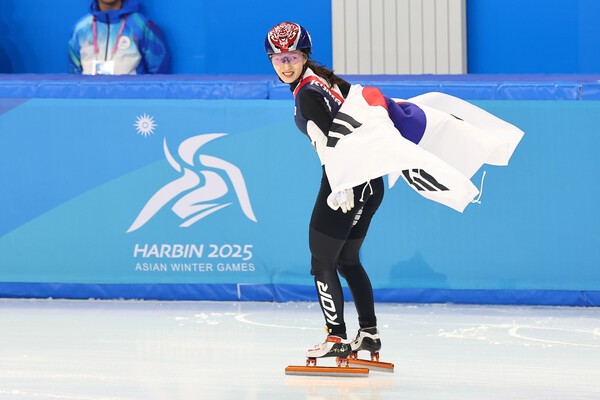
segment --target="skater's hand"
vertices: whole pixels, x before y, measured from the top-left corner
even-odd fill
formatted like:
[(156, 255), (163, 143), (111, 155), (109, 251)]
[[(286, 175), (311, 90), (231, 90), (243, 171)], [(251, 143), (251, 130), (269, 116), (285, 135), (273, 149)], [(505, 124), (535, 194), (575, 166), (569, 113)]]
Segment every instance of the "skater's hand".
[(346, 213), (354, 208), (354, 196), (352, 188), (336, 192), (332, 192), (327, 199), (327, 205), (334, 210), (341, 208), (342, 212)]

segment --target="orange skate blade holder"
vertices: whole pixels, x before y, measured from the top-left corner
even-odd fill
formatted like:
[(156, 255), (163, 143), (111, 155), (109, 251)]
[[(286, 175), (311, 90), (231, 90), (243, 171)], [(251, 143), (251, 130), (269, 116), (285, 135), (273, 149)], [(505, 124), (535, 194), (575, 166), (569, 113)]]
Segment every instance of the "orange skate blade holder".
[(359, 359), (357, 353), (353, 353), (348, 359), (348, 364), (351, 365), (361, 366), (373, 371), (385, 372), (394, 373), (394, 364), (392, 363), (379, 361), (379, 354), (375, 353), (371, 355), (371, 360)]
[(370, 369), (366, 368), (349, 367), (349, 360), (345, 359), (336, 359), (337, 367), (332, 367), (316, 366), (316, 359), (308, 359), (305, 366), (289, 366), (285, 368), (285, 375), (323, 376), (346, 377), (368, 377)]

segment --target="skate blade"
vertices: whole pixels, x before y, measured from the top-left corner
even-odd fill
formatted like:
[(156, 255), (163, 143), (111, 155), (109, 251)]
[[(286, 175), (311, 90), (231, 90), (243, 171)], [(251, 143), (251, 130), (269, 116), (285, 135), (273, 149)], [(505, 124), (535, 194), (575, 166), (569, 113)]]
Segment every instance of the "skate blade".
[(306, 366), (288, 366), (285, 370), (286, 375), (320, 376), (347, 377), (368, 377), (369, 373), (369, 369), (365, 368), (358, 368), (342, 366), (336, 367), (307, 366)]
[(362, 366), (372, 371), (385, 372), (394, 373), (394, 365), (393, 363), (374, 361), (365, 360), (356, 358), (349, 358), (348, 363), (352, 365)]

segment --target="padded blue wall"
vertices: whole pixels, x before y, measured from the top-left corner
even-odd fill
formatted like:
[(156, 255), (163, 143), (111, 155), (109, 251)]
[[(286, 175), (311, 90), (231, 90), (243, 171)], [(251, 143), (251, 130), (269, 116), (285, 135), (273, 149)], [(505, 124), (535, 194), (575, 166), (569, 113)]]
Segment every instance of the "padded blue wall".
[[(0, 75), (0, 245), (0, 297), (26, 297), (296, 300), (315, 297), (309, 273), (310, 256), (307, 241), (307, 223), (320, 175), (319, 163), (309, 143), (294, 127), (292, 100), (271, 100), (279, 88), (262, 79), (230, 81), (187, 79), (162, 81), (160, 77), (52, 77)], [(464, 81), (422, 83), (420, 90), (439, 89), (467, 98), (489, 92), (513, 100), (477, 100), (473, 103), (524, 129), (525, 135), (508, 167), (488, 167), (482, 205), (470, 205), (463, 214), (420, 197), (401, 181), (388, 191), (361, 254), (372, 279), (378, 301), (588, 305), (600, 305), (600, 256), (596, 176), (600, 166), (596, 150), (600, 145), (600, 101), (579, 96), (586, 81), (564, 81), (563, 90), (549, 90), (548, 82), (478, 82)], [(190, 138), (212, 133), (227, 133), (208, 143), (202, 152), (237, 166), (243, 175), (256, 222), (249, 217), (237, 188), (215, 164), (204, 166), (201, 158), (182, 157)], [(228, 189), (223, 193), (201, 198), (200, 186), (177, 186), (183, 172), (171, 160), (185, 167), (186, 175), (214, 172)], [(168, 199), (144, 224), (131, 231), (132, 223), (159, 191)], [(188, 226), (182, 226), (191, 201), (199, 205), (222, 208)], [(176, 245), (204, 246), (204, 253), (181, 256), (158, 249)], [(378, 81), (384, 93), (414, 92), (420, 86)], [(201, 263), (197, 270), (180, 270), (181, 263)], [(239, 270), (226, 270), (228, 263)], [(479, 185), (480, 171), (473, 180)]]
[[(263, 48), (264, 37), (271, 26), (283, 20), (294, 20), (306, 27), (313, 37), (315, 59), (331, 66), (331, 9), (329, 0), (303, 0), (301, 7), (299, 2), (285, 2), (269, 0), (231, 1), (185, 0), (170, 1), (158, 0), (141, 0), (146, 14), (163, 29), (174, 59), (173, 72), (181, 74), (251, 74), (271, 72), (272, 68), (266, 59)], [(58, 0), (50, 2), (35, 0), (0, 0), (0, 73), (68, 73), (67, 45), (73, 25), (87, 11), (91, 0)]]
[(600, 25), (597, 20), (600, 13), (600, 0), (543, 0), (467, 0), (468, 73), (600, 73), (600, 53), (597, 48), (600, 37)]
[[(296, 20), (308, 28), (316, 42), (314, 58), (330, 66), (332, 58), (331, 27), (331, 8), (329, 0), (305, 0), (300, 3), (271, 0), (228, 1), (180, 0), (173, 2), (157, 0), (143, 0), (147, 15), (156, 21), (164, 30), (174, 57), (174, 72), (180, 74), (247, 74), (270, 73), (270, 66), (265, 60), (262, 48), (264, 36), (269, 27), (282, 20)], [(468, 73), (600, 73), (600, 53), (597, 49), (600, 36), (600, 25), (596, 22), (600, 11), (600, 2), (596, 0), (467, 0)], [(51, 2), (36, 0), (0, 0), (0, 73), (67, 73), (67, 43), (73, 24), (88, 8), (89, 0), (56, 0)]]

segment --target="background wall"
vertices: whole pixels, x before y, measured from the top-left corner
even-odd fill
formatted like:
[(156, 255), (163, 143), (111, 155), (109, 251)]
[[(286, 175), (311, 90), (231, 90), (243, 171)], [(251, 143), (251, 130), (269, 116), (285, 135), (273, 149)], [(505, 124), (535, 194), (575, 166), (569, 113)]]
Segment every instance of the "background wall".
[[(174, 57), (174, 72), (182, 74), (222, 74), (271, 73), (270, 66), (263, 57), (262, 45), (266, 31), (280, 20), (295, 20), (309, 29), (315, 43), (314, 57), (330, 67), (332, 62), (331, 4), (329, 0), (304, 0), (301, 7), (298, 2), (284, 2), (272, 0), (225, 1), (187, 0), (164, 1), (158, 0), (142, 0), (146, 14), (157, 22), (164, 30)], [(467, 45), (469, 73), (589, 73), (600, 72), (600, 53), (597, 49), (600, 36), (600, 24), (596, 23), (600, 10), (600, 3), (596, 0), (571, 0), (567, 2), (556, 0), (467, 0)], [(56, 0), (51, 2), (36, 0), (0, 0), (0, 73), (67, 73), (67, 42), (73, 25), (85, 12), (89, 5), (89, 0)]]
[(332, 8), (333, 64), (337, 72), (344, 74), (464, 74), (466, 70), (466, 0), (380, 0), (370, 1), (348, 0), (331, 0)]
[[(96, 95), (59, 99), (14, 94), (31, 83), (32, 76), (4, 76), (0, 81), (9, 85), (0, 105), (0, 295), (47, 296), (58, 292), (75, 297), (132, 297), (211, 298), (214, 288), (202, 293), (201, 283), (231, 285), (235, 299), (255, 286), (272, 286), (276, 292), (259, 298), (295, 299), (281, 292), (289, 284), (310, 288), (305, 228), (311, 205), (301, 199), (313, 196), (320, 171), (314, 155), (292, 124), (293, 103), (288, 100), (189, 100), (188, 90), (178, 99), (132, 100), (132, 87), (145, 82), (132, 78), (132, 86), (123, 88), (126, 98), (98, 99)], [(365, 246), (364, 263), (377, 266), (372, 275), (378, 295), (396, 301), (458, 301), (457, 297), (437, 297), (440, 291), (479, 292), (471, 301), (493, 302), (498, 293), (508, 293), (503, 301), (522, 302), (570, 304), (600, 304), (598, 226), (597, 189), (593, 184), (600, 160), (596, 155), (600, 109), (599, 101), (480, 100), (477, 104), (522, 128), (526, 134), (508, 168), (489, 168), (482, 206), (470, 206), (464, 215), (425, 200), (401, 185), (388, 192), (371, 240)], [(174, 55), (176, 74), (273, 74), (261, 47), (268, 27), (281, 20), (292, 19), (309, 28), (316, 43), (315, 58), (331, 64), (331, 18), (329, 1), (307, 0), (302, 5), (271, 1), (221, 2), (178, 0), (172, 2), (145, 0), (146, 13), (163, 27)], [(592, 24), (599, 7), (594, 0), (574, 0), (563, 5), (556, 1), (515, 1), (469, 0), (468, 4), (468, 31), (469, 73), (598, 73), (600, 57), (595, 50), (599, 29)], [(205, 147), (209, 154), (232, 163), (243, 171), (258, 224), (246, 217), (230, 185), (225, 200), (233, 205), (186, 229), (179, 227), (181, 220), (168, 206), (141, 229), (127, 234), (128, 228), (152, 194), (179, 176), (164, 151), (166, 142), (173, 152), (187, 137), (214, 132), (229, 133)], [(67, 73), (66, 44), (73, 24), (87, 10), (88, 0), (0, 0), (0, 73)], [(142, 258), (135, 248), (145, 244), (200, 244), (220, 246), (212, 259), (206, 252), (200, 262), (253, 263), (243, 271), (162, 271), (161, 262), (172, 268), (169, 258), (157, 253)], [(114, 86), (117, 77), (87, 80), (83, 77), (67, 77), (75, 82), (66, 91), (78, 93), (80, 85)], [(286, 202), (273, 191), (272, 182), (294, 182), (286, 191)], [(157, 76), (147, 86), (159, 89), (173, 80)], [(543, 93), (556, 93), (557, 77), (545, 76), (551, 87), (543, 86)], [(156, 123), (152, 135), (140, 135), (140, 123)], [(577, 300), (561, 299), (563, 292), (576, 292)], [(43, 86), (54, 92), (56, 84), (52, 78)], [(291, 216), (282, 233), (281, 215)], [(242, 246), (238, 257), (232, 257), (234, 245)], [(197, 77), (180, 77), (194, 82), (194, 91), (198, 86)], [(582, 86), (577, 84), (575, 98), (581, 99)], [(532, 293), (550, 293), (547, 301)], [(481, 80), (476, 74), (463, 78)], [(23, 81), (12, 86), (13, 77)]]
[(600, 73), (600, 53), (597, 48), (600, 37), (600, 25), (597, 20), (600, 13), (600, 2), (596, 0), (572, 0), (568, 1), (554, 0), (467, 0), (468, 61), (468, 73)]
[[(309, 142), (294, 128), (292, 100), (238, 99), (189, 99), (186, 85), (167, 91), (183, 98), (120, 98), (118, 93), (133, 94), (140, 82), (154, 88), (161, 78), (69, 77), (62, 82), (52, 79), (48, 82), (57, 97), (17, 98), (0, 98), (0, 296), (30, 297), (224, 299), (299, 300), (303, 292), (314, 296), (306, 231), (320, 178), (320, 164)], [(475, 103), (526, 132), (508, 167), (483, 166), (487, 172), (481, 204), (470, 204), (463, 214), (420, 196), (401, 180), (388, 192), (361, 253), (379, 300), (398, 301), (600, 305), (600, 256), (596, 177), (600, 164), (596, 149), (600, 146), (600, 102), (596, 100), (547, 100), (479, 100)], [(105, 87), (110, 80), (112, 97), (100, 98), (92, 86)], [(227, 172), (227, 162), (238, 168), (246, 187), (240, 189), (240, 176)], [(222, 87), (239, 83), (214, 81), (220, 94), (229, 92)], [(183, 249), (190, 244), (204, 249), (194, 253)], [(536, 99), (535, 83), (528, 83), (530, 95)], [(142, 224), (134, 223), (141, 214), (147, 217)], [(213, 133), (224, 134), (202, 144)], [(479, 186), (481, 170), (472, 179)], [(88, 97), (81, 91), (86, 80)], [(524, 84), (515, 89), (522, 94)]]
[[(164, 30), (174, 60), (173, 73), (190, 74), (244, 74), (271, 73), (272, 68), (266, 60), (263, 44), (266, 33), (270, 27), (284, 20), (294, 20), (307, 28), (318, 45), (314, 49), (315, 58), (331, 66), (331, 8), (328, 0), (303, 0), (301, 7), (298, 2), (285, 2), (269, 0), (227, 1), (192, 0), (141, 0), (146, 14)], [(90, 0), (58, 0), (50, 2), (35, 0), (0, 0), (0, 73), (68, 73), (67, 44), (74, 24), (89, 8)]]

